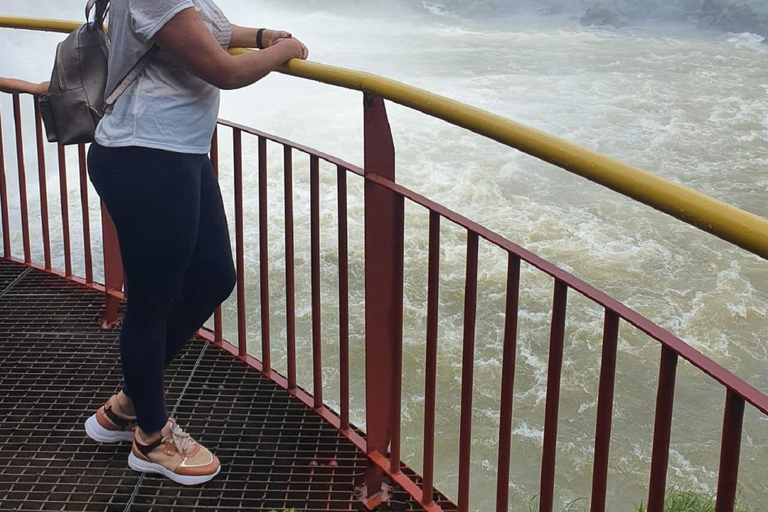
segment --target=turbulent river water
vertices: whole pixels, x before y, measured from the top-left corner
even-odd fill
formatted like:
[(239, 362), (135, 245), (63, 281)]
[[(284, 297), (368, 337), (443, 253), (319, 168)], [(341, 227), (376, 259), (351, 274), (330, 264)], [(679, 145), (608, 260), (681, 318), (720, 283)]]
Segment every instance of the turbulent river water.
[[(309, 45), (311, 59), (388, 76), (495, 112), (651, 171), (768, 218), (768, 47), (753, 35), (706, 33), (686, 25), (660, 24), (613, 30), (584, 28), (567, 16), (524, 15), (484, 21), (463, 19), (428, 1), (426, 11), (351, 8), (331, 11), (297, 2), (254, 3), (243, 0), (221, 0), (220, 5), (238, 24), (286, 28)], [(639, 311), (764, 392), (768, 391), (768, 262), (591, 183), (502, 146), (401, 107), (388, 106), (398, 155), (398, 181), (464, 214), (555, 263)], [(271, 76), (253, 87), (223, 94), (221, 116), (263, 129), (361, 164), (361, 94), (281, 76)], [(603, 315), (598, 308), (572, 293), (567, 326), (556, 485), (558, 506), (589, 496)], [(625, 325), (621, 331), (609, 489), (609, 511), (628, 511), (646, 497), (660, 347)], [(536, 500), (543, 434), (551, 280), (525, 266), (523, 270), (510, 496), (513, 510), (525, 510)], [(471, 509), (484, 512), (494, 506), (506, 257), (481, 243), (473, 431)], [(465, 235), (448, 224), (443, 229), (438, 386), (437, 485), (456, 498)], [(671, 485), (706, 492), (715, 490), (724, 390), (684, 363), (679, 370), (669, 474)], [(427, 249), (426, 212), (411, 206), (407, 210), (403, 454), (406, 461), (420, 470), (423, 421)], [(322, 278), (325, 385), (331, 405), (338, 401), (335, 169), (322, 168)], [(350, 184), (351, 317), (354, 421), (363, 426), (363, 218), (360, 182)], [(271, 328), (277, 369), (285, 372), (285, 313), (281, 154), (270, 145)], [(311, 328), (307, 160), (296, 159), (298, 352), (305, 356), (311, 352)], [(740, 499), (761, 511), (768, 508), (768, 421), (748, 407), (741, 467)], [(0, 74), (41, 80), (47, 77), (57, 36), (0, 31)], [(246, 248), (250, 343), (254, 354), (259, 354), (256, 144), (246, 142)], [(82, 2), (55, 0), (30, 3), (5, 0), (3, 12), (79, 20)], [(224, 192), (232, 195), (228, 131), (222, 130)], [(311, 389), (311, 359), (299, 361), (300, 383)], [(235, 339), (234, 303), (225, 305), (228, 338)], [(10, 103), (2, 98), (3, 130), (10, 134)], [(27, 147), (29, 172), (36, 172), (32, 143)], [(13, 162), (12, 144), (5, 143), (6, 161)], [(72, 203), (78, 199), (75, 176), (71, 180)], [(54, 173), (48, 190), (58, 190)], [(60, 227), (54, 227), (54, 240), (60, 240)]]

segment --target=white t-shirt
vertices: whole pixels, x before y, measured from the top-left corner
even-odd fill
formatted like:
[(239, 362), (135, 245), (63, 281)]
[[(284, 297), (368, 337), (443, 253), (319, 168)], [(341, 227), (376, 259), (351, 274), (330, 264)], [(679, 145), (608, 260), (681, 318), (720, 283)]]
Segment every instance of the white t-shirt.
[[(140, 146), (183, 153), (204, 154), (209, 152), (211, 139), (218, 114), (220, 90), (183, 69), (161, 48), (137, 80), (122, 94), (100, 122), (94, 138), (98, 144), (108, 147)], [(153, 38), (162, 27), (180, 11), (194, 7), (223, 48), (228, 48), (231, 38), (231, 27), (228, 20), (212, 0), (112, 0), (110, 4), (109, 27), (111, 44), (107, 90), (111, 92), (137, 62), (154, 44)]]

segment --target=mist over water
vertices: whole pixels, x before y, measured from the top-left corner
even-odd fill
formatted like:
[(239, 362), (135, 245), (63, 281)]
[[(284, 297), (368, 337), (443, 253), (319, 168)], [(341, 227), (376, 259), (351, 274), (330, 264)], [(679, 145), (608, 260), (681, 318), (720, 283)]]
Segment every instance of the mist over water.
[[(286, 28), (309, 45), (312, 60), (381, 74), (469, 103), (559, 136), (688, 186), (768, 218), (768, 48), (757, 35), (704, 32), (689, 24), (647, 23), (621, 29), (583, 28), (570, 11), (543, 17), (533, 3), (515, 2), (508, 15), (489, 17), (471, 9), (489, 2), (262, 2), (219, 0), (235, 24)], [(768, 389), (768, 263), (591, 183), (492, 142), (395, 105), (387, 105), (397, 148), (399, 182), (464, 214), (555, 263), (631, 306), (764, 392)], [(276, 75), (248, 89), (223, 93), (221, 115), (361, 164), (361, 94)], [(557, 503), (567, 503), (590, 495), (603, 312), (573, 292), (569, 298), (558, 454)], [(523, 266), (511, 486), (512, 510), (524, 510), (539, 491), (552, 281)], [(659, 355), (657, 345), (624, 324), (621, 329), (608, 510), (627, 511), (646, 497)], [(507, 257), (481, 243), (473, 429), (472, 510), (493, 510)], [(456, 499), (465, 235), (445, 222), (442, 231), (438, 390), (437, 487)], [(705, 492), (716, 489), (723, 390), (681, 361), (678, 378), (669, 483)], [(423, 423), (427, 252), (427, 213), (410, 205), (407, 210), (403, 458), (420, 470)], [(326, 393), (332, 404), (338, 404), (338, 337), (335, 168), (321, 168), (324, 372)], [(350, 177), (351, 317), (354, 421), (362, 426), (364, 345), (362, 186)], [(270, 145), (271, 333), (276, 369), (285, 373), (282, 151)], [(308, 160), (297, 155), (295, 175), (298, 353), (311, 354)], [(43, 80), (49, 75), (57, 36), (1, 30), (0, 74)], [(741, 498), (762, 512), (768, 499), (768, 423), (748, 407), (741, 465)], [(256, 144), (246, 139), (246, 257), (251, 351), (260, 354)], [(71, 19), (82, 17), (80, 1), (49, 0), (34, 3), (6, 0), (3, 12)], [(224, 197), (232, 197), (230, 133), (220, 130)], [(233, 300), (225, 305), (228, 339), (236, 339)], [(299, 361), (300, 383), (311, 389), (311, 365), (308, 358)], [(12, 133), (9, 102), (2, 96), (3, 132)], [(36, 173), (33, 144), (28, 136), (27, 173)], [(49, 190), (57, 190), (54, 165), (50, 165)], [(5, 142), (6, 162), (15, 162), (11, 144)], [(79, 199), (73, 175), (70, 204)], [(91, 189), (93, 219), (99, 206)]]

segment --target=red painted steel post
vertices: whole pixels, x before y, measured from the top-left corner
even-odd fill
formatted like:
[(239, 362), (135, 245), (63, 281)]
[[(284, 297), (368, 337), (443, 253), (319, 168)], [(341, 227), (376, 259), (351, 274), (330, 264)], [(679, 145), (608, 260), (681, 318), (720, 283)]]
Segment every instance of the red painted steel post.
[(395, 475), (401, 472), (401, 457), (402, 385), (403, 347), (402, 327), (403, 323), (404, 265), (404, 232), (405, 210), (404, 197), (397, 195), (396, 201), (394, 225), (395, 261), (393, 288), (394, 318), (395, 326), (401, 326), (395, 332), (395, 338), (393, 347), (391, 417), (392, 425), (390, 459), (390, 473)]
[(566, 283), (556, 279), (555, 283), (548, 370), (545, 420), (542, 461), (540, 500), (540, 512), (552, 512), (554, 504), (554, 490), (557, 448), (557, 439), (561, 382), (568, 287)]
[(294, 247), (293, 166), (292, 148), (284, 145), (284, 190), (285, 220), (286, 288), (286, 315), (287, 341), (288, 391), (295, 392), (297, 388), (296, 351), (295, 302), (295, 280)]
[[(369, 454), (376, 452), (386, 454), (391, 440), (392, 424), (393, 355), (401, 335), (401, 326), (396, 325), (398, 299), (394, 296), (396, 269), (396, 261), (402, 261), (402, 255), (395, 254), (397, 246), (395, 228), (396, 197), (394, 193), (365, 180), (365, 229), (366, 385), (367, 450)], [(395, 182), (395, 150), (385, 106), (383, 99), (366, 93), (364, 99), (364, 164), (366, 176), (376, 175)], [(381, 491), (383, 471), (369, 460), (366, 476), (367, 497), (372, 497)]]
[(260, 299), (263, 372), (268, 375), (271, 373), (270, 315), (269, 292), (268, 211), (267, 153), (267, 140), (263, 137), (258, 138), (258, 152), (259, 158), (258, 163), (259, 209), (259, 235), (260, 257)]
[(60, 196), (60, 201), (62, 220), (63, 244), (65, 263), (65, 277), (72, 277), (73, 274), (72, 269), (71, 246), (69, 216), (68, 193), (68, 188), (65, 147), (62, 145), (58, 145), (58, 160)]
[(115, 326), (118, 322), (118, 318), (120, 299), (114, 296), (111, 292), (118, 292), (122, 291), (124, 280), (124, 276), (119, 244), (115, 226), (103, 202), (102, 201), (101, 208), (103, 247), (105, 291), (106, 291), (106, 309), (102, 324), (103, 328), (110, 328)]
[(322, 345), (322, 321), (320, 265), (320, 228), (319, 185), (319, 158), (313, 154), (310, 161), (311, 229), (311, 269), (312, 335), (313, 357), (313, 382), (314, 408), (320, 410), (323, 405)]
[(85, 145), (79, 143), (78, 149), (80, 188), (83, 228), (84, 257), (85, 261), (86, 283), (90, 285), (94, 283), (90, 227), (90, 219), (88, 193), (88, 183)]
[(259, 136), (259, 284), (261, 295), (261, 359), (263, 371), (268, 376), (272, 371), (272, 350), (270, 346), (269, 331), (269, 234), (268, 230), (269, 222), (267, 187), (267, 139)]
[[(215, 127), (214, 132), (212, 137), (210, 157), (211, 163), (217, 178), (219, 178), (219, 156), (218, 133), (218, 127)], [(220, 344), (223, 342), (223, 328), (222, 309), (220, 305), (214, 312), (214, 342)]]
[(477, 295), (478, 253), (479, 238), (477, 234), (469, 231), (467, 243), (466, 282), (464, 313), (461, 404), (458, 492), (458, 512), (468, 512), (469, 504), (472, 433), (474, 365)]
[(592, 491), (590, 512), (605, 512), (608, 470), (610, 442), (611, 436), (618, 339), (620, 318), (615, 312), (607, 310), (605, 315), (602, 358), (598, 399)]
[(348, 252), (348, 227), (347, 170), (339, 165), (337, 171), (338, 215), (338, 241), (339, 263), (339, 323), (340, 371), (341, 431), (349, 431), (350, 424), (349, 369), (349, 275)]
[(648, 512), (664, 512), (664, 505), (666, 493), (666, 486), (674, 402), (674, 397), (678, 356), (673, 350), (664, 346), (662, 350), (657, 394), (656, 413), (652, 451), (650, 484), (649, 489)]
[(510, 254), (508, 268), (507, 292), (502, 370), (499, 444), (497, 486), (497, 512), (507, 512), (509, 504), (509, 487), (511, 440), (513, 412), (514, 386), (516, 359), (521, 259), (517, 256)]
[(234, 178), (235, 186), (236, 244), (237, 291), (238, 350), (238, 354), (242, 359), (248, 356), (247, 344), (246, 315), (245, 284), (244, 241), (243, 185), (242, 180), (243, 176), (242, 161), (242, 132), (238, 129), (233, 129)]
[(6, 169), (5, 164), (2, 125), (2, 118), (0, 115), (0, 219), (2, 222), (3, 244), (3, 255), (6, 259), (11, 257), (10, 231), (9, 220), (8, 197), (6, 178)]
[(51, 251), (49, 221), (47, 191), (47, 182), (42, 120), (37, 100), (35, 96), (34, 107), (36, 136), (37, 158), (39, 190), (41, 215), (42, 232), (44, 252), (44, 262), (46, 270), (51, 270)]
[(433, 503), (434, 485), (435, 424), (436, 416), (436, 390), (437, 366), (439, 298), (440, 239), (440, 215), (435, 211), (430, 212), (429, 237), (428, 290), (426, 346), (425, 403), (423, 469), (423, 481), (422, 488), (423, 492), (422, 505), (429, 505)]
[(31, 253), (29, 227), (29, 220), (27, 198), (23, 138), (20, 100), (19, 93), (13, 94), (13, 105), (15, 126), (19, 192), (20, 194), (20, 208), (22, 228), (24, 259), (25, 263), (31, 264)]
[(744, 415), (745, 407), (745, 400), (734, 392), (729, 390), (726, 397), (722, 438), (718, 485), (715, 512), (733, 512), (736, 499)]

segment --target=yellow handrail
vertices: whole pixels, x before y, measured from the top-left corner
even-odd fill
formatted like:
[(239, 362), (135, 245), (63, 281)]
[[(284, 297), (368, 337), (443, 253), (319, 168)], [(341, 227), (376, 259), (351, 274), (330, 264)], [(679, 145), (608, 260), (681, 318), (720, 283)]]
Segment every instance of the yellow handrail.
[[(278, 69), (281, 73), (340, 87), (371, 93), (494, 140), (581, 176), (697, 227), (768, 260), (768, 220), (735, 207), (684, 186), (553, 136), (483, 110), (389, 79), (367, 73), (298, 60), (294, 60)], [(74, 22), (18, 17), (0, 16), (0, 27), (67, 33), (75, 29), (79, 24)], [(250, 50), (234, 49), (232, 53), (241, 53)]]

